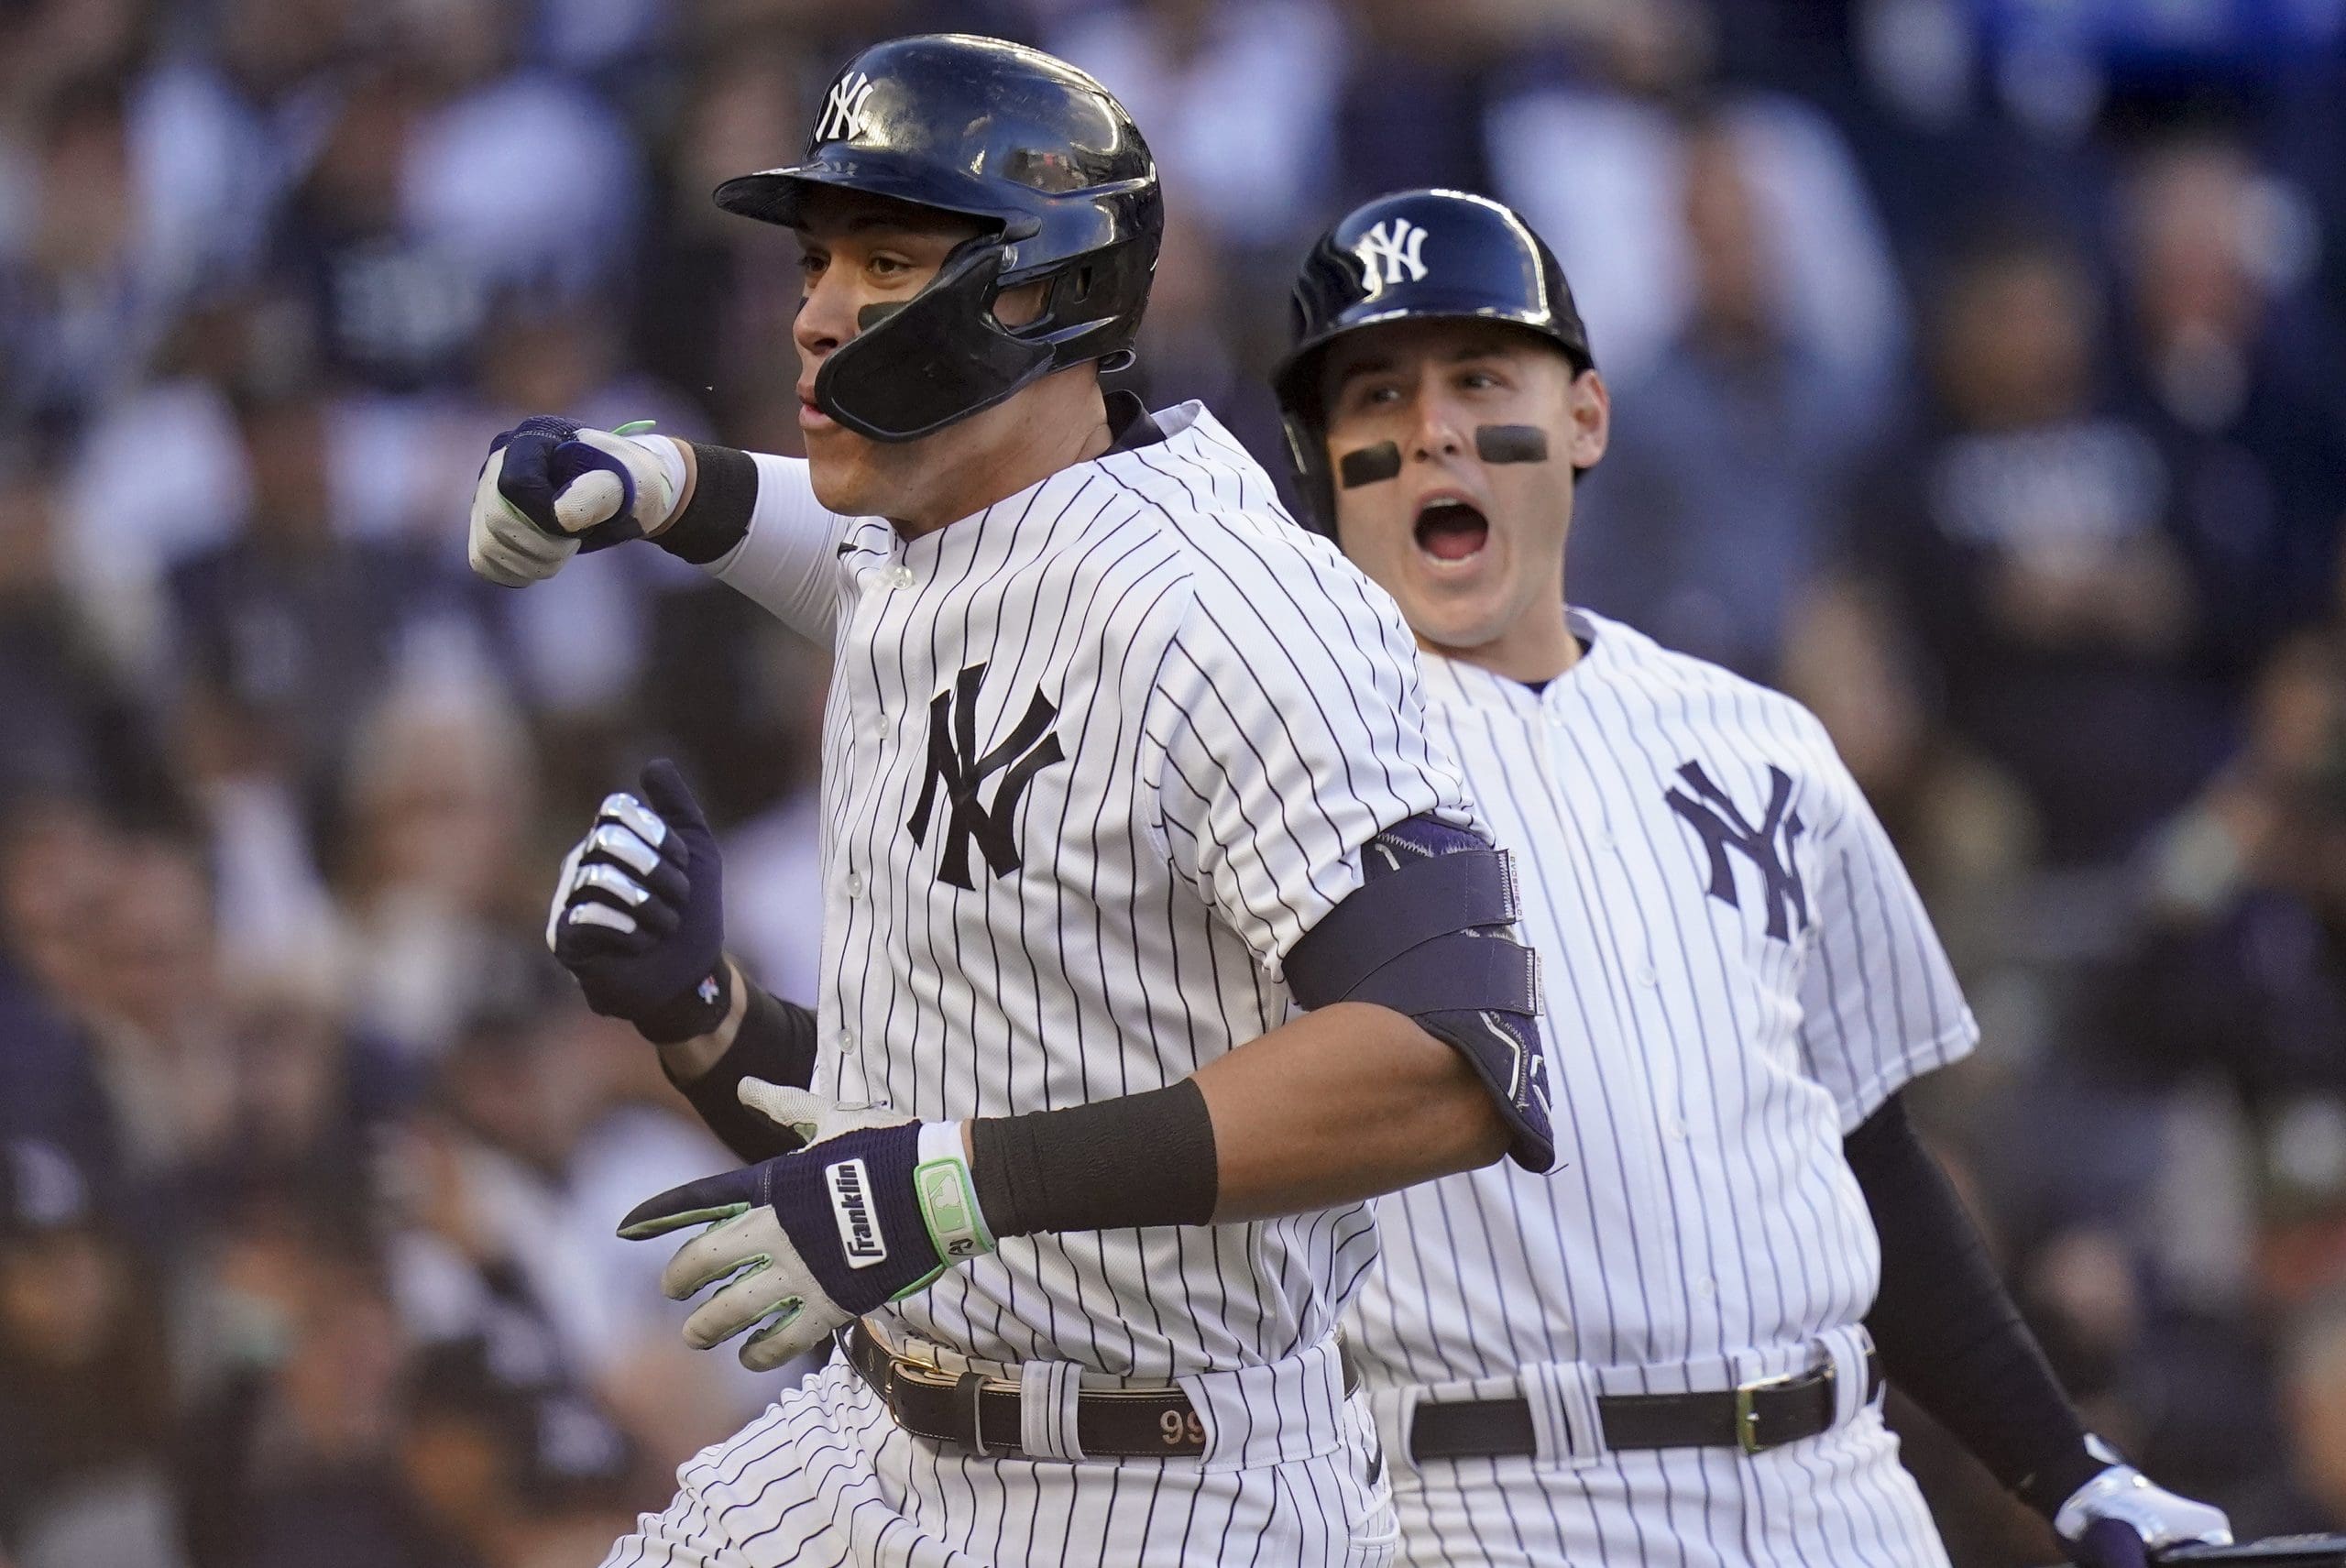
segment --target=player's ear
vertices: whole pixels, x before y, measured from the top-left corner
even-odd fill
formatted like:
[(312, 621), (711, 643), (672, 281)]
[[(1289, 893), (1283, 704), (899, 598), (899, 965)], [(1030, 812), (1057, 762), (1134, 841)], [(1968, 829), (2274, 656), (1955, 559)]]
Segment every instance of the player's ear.
[(1609, 440), (1610, 412), (1609, 391), (1600, 373), (1592, 367), (1578, 371), (1563, 390), (1567, 429), (1565, 455), (1573, 469), (1582, 471), (1595, 465), (1604, 455)]
[(1039, 318), (1044, 308), (1049, 286), (1048, 280), (1036, 281), (1003, 291), (997, 296), (992, 308), (993, 316), (1003, 326), (1013, 329), (1031, 323)]

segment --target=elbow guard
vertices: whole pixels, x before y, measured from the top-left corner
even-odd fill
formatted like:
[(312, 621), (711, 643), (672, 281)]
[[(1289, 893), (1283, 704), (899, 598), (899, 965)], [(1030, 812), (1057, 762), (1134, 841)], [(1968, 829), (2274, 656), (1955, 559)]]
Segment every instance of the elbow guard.
[(1420, 815), (1382, 830), (1363, 847), (1365, 883), (1294, 945), (1284, 966), (1291, 994), (1308, 1010), (1346, 1001), (1373, 1003), (1403, 1014), (1465, 1055), (1497, 1103), (1512, 1133), (1510, 1155), (1524, 1168), (1544, 1172), (1554, 1161), (1547, 1068), (1539, 1022), (1541, 991), (1538, 956), (1514, 934), (1520, 901), (1511, 857), (1471, 832)]

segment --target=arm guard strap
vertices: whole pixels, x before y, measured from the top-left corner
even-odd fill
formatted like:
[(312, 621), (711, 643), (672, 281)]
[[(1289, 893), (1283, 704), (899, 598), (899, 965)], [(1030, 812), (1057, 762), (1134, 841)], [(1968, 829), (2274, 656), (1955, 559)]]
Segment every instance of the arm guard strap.
[(1525, 1168), (1545, 1172), (1554, 1158), (1543, 1041), (1540, 1034), (1541, 984), (1537, 954), (1513, 934), (1520, 902), (1511, 858), (1471, 831), (1420, 815), (1377, 833), (1362, 848), (1365, 883), (1308, 931), (1286, 956), (1286, 977), (1296, 1001), (1309, 1010), (1347, 1001), (1374, 1003), (1402, 1014), (1467, 1057), (1510, 1126), (1512, 1157)]

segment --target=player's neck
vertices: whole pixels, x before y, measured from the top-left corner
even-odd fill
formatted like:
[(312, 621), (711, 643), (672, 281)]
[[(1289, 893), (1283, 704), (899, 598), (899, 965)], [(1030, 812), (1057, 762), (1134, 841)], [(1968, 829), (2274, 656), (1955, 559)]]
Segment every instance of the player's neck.
[(1544, 596), (1494, 639), (1470, 648), (1450, 648), (1422, 635), (1418, 640), (1422, 648), (1526, 685), (1542, 685), (1564, 674), (1577, 663), (1583, 653), (1582, 645), (1571, 628), (1560, 589), (1552, 598)]
[(901, 538), (915, 539), (976, 514), (1043, 481), (1062, 469), (1102, 455), (1113, 444), (1103, 397), (1094, 378), (1064, 386), (1054, 377), (969, 421), (970, 441), (939, 465), (939, 488), (909, 515), (889, 517)]

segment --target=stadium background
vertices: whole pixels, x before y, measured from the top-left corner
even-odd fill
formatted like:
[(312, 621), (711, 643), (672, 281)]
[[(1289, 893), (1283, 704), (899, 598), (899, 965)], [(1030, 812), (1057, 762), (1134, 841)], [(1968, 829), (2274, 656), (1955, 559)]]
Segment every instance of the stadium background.
[[(2034, 1320), (2093, 1420), (2171, 1486), (2228, 1506), (2242, 1534), (2346, 1525), (2346, 657), (2336, 544), (2346, 498), (2346, 6), (2330, 0), (0, 0), (0, 1561), (12, 1568), (586, 1563), (677, 1460), (762, 1401), (729, 1357), (685, 1352), (653, 1282), (661, 1253), (608, 1236), (632, 1201), (720, 1158), (668, 1099), (647, 1047), (583, 1012), (536, 947), (548, 877), (597, 798), (654, 752), (682, 757), (724, 828), (735, 944), (782, 990), (809, 989), (819, 660), (657, 551), (601, 555), (521, 596), (467, 578), (460, 519), (487, 436), (534, 410), (792, 451), (790, 238), (714, 212), (711, 186), (795, 151), (828, 70), (872, 38), (947, 25), (1032, 38), (1092, 69), (1132, 104), (1165, 167), (1171, 223), (1139, 372), (1157, 402), (1201, 395), (1266, 457), (1276, 429), (1260, 376), (1283, 338), (1285, 280), (1310, 235), (1349, 203), (1391, 186), (1453, 182), (1518, 203), (1562, 254), (1617, 400), (1615, 450), (1583, 491), (1573, 597), (1794, 692), (1823, 714), (1925, 885), (1987, 1028), (1979, 1058), (1928, 1086), (1925, 1109)], [(2050, 1561), (2050, 1540), (1913, 1419), (1908, 1445), (1964, 1568)]]

